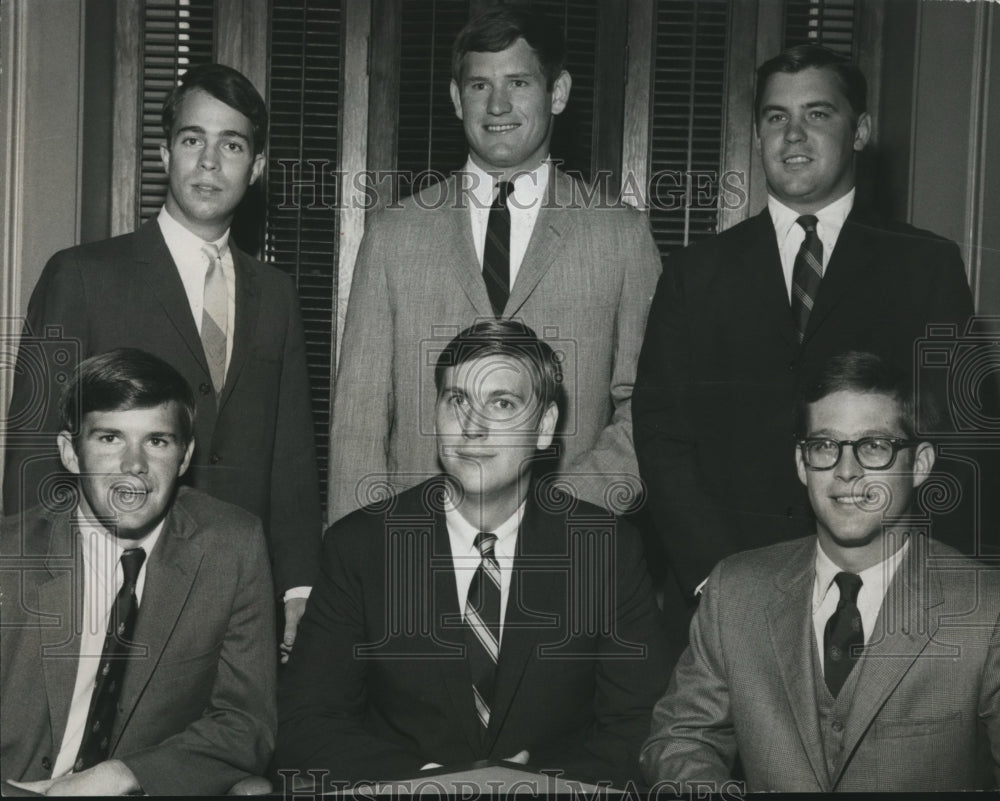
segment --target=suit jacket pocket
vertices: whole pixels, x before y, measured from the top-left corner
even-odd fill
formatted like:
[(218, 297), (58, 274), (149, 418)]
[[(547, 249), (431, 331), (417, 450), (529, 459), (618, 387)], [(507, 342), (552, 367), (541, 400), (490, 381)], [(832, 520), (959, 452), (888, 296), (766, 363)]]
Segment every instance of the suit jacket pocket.
[(940, 736), (960, 726), (962, 717), (960, 711), (945, 716), (937, 717), (930, 717), (924, 716), (899, 719), (876, 719), (874, 726), (874, 737), (881, 739), (896, 739), (935, 735)]

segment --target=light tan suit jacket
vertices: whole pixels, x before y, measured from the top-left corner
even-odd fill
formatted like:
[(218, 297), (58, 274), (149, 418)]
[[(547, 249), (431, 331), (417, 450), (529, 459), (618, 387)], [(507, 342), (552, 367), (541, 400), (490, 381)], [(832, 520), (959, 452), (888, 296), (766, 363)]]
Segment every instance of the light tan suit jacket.
[(691, 642), (677, 666), (666, 693), (654, 710), (652, 733), (643, 748), (641, 764), (649, 782), (664, 781), (683, 790), (698, 782), (711, 782), (718, 790), (730, 777), (738, 753), (749, 791), (922, 791), (997, 788), (1000, 775), (1000, 574), (922, 536), (912, 535), (910, 547), (890, 585), (866, 650), (854, 669), (859, 672), (852, 702), (842, 725), (843, 748), (831, 769), (826, 765), (816, 697), (813, 651), (816, 647), (811, 610), (816, 540), (811, 537), (739, 554), (722, 561), (711, 574), (691, 628)]
[[(494, 317), (472, 238), (468, 195), (459, 192), (455, 176), (375, 215), (369, 222), (355, 270), (336, 385), (330, 450), (331, 521), (392, 491), (410, 487), (438, 473), (433, 424), (434, 402), (434, 360), (449, 339), (478, 320)], [(556, 170), (503, 314), (505, 318), (520, 318), (562, 354), (567, 405), (563, 418), (560, 466), (576, 496), (618, 512), (635, 501), (638, 478), (631, 432), (630, 398), (648, 309), (662, 265), (646, 219), (634, 210), (589, 199), (574, 179)]]

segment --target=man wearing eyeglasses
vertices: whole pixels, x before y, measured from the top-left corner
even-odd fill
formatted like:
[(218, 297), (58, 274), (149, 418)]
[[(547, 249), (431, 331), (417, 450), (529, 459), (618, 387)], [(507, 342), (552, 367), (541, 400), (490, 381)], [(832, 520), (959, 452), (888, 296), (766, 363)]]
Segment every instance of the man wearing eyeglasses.
[(652, 732), (640, 755), (643, 772), (650, 783), (667, 782), (675, 792), (726, 788), (738, 756), (747, 791), (891, 792), (994, 789), (1000, 784), (1000, 572), (931, 539), (927, 519), (912, 515), (914, 493), (927, 479), (936, 458), (933, 444), (915, 438), (913, 405), (907, 383), (878, 355), (853, 351), (832, 358), (800, 399), (800, 438), (795, 445), (795, 465), (816, 517), (816, 535), (736, 555), (722, 561), (711, 573), (690, 631), (690, 643), (654, 712)]

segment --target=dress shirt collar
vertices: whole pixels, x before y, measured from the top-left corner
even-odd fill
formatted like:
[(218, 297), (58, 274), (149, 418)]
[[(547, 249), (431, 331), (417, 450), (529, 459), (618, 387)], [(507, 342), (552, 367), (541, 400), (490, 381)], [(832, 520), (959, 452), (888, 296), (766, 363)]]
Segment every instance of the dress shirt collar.
[[(856, 189), (852, 188), (849, 192), (837, 200), (815, 213), (818, 220), (817, 232), (824, 244), (830, 241), (835, 243), (846, 219), (853, 207)], [(798, 219), (802, 215), (782, 203), (769, 193), (768, 198), (768, 210), (776, 232), (778, 243), (784, 242)]]
[(123, 540), (113, 535), (102, 526), (88, 519), (79, 507), (76, 512), (76, 521), (83, 546), (83, 556), (86, 573), (90, 576), (95, 576), (103, 587), (112, 594), (117, 593), (116, 575), (121, 572), (120, 559), (122, 554), (126, 549), (141, 548), (146, 551), (146, 558), (140, 570), (140, 577), (137, 583), (137, 596), (141, 599), (146, 567), (150, 557), (161, 535), (165, 519), (158, 524), (149, 534), (139, 540)]
[[(550, 179), (551, 163), (547, 158), (534, 170), (518, 173), (513, 180), (514, 187), (508, 201), (509, 206), (514, 209), (526, 209), (538, 205), (544, 197)], [(462, 171), (462, 177), (466, 191), (470, 193), (478, 209), (491, 207), (495, 198), (495, 189), (499, 174), (486, 172), (469, 157)]]
[[(461, 551), (456, 550), (454, 555), (474, 556), (478, 561), (480, 554), (474, 543), (476, 537), (480, 530), (467, 521), (457, 509), (450, 503), (446, 502), (445, 507), (446, 522), (453, 546), (457, 543), (462, 543)], [(525, 500), (511, 516), (492, 531), (497, 538), (495, 549), (498, 556), (502, 554), (512, 556), (515, 548), (517, 536), (526, 505)]]
[[(883, 560), (859, 573), (862, 583), (858, 599), (858, 607), (874, 608), (877, 616), (887, 589), (909, 547), (909, 536), (896, 551)], [(816, 545), (815, 576), (812, 610), (816, 614), (834, 584), (834, 577), (843, 570), (833, 562), (817, 541)], [(865, 627), (866, 637), (870, 635), (873, 626), (869, 625)]]
[[(178, 264), (204, 264), (207, 270), (207, 264), (201, 248), (207, 243), (186, 228), (172, 217), (164, 205), (160, 211), (157, 218), (161, 231), (168, 248)], [(220, 254), (226, 254), (230, 232), (228, 228), (220, 238), (211, 242), (218, 247)]]

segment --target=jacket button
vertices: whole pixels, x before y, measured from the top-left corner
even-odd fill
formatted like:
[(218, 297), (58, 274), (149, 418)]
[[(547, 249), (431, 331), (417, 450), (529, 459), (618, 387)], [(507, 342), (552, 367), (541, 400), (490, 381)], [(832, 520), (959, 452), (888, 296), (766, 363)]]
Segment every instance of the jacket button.
[(222, 458), (220, 454), (216, 453), (213, 453), (210, 458), (211, 464), (216, 464), (220, 462)]
[(844, 727), (842, 722), (839, 720), (833, 720), (831, 728), (832, 726), (833, 731), (838, 733), (842, 732)]
[(796, 363), (794, 360), (790, 360), (792, 361), (787, 362), (786, 367), (788, 371), (794, 371), (796, 368)]
[(47, 771), (52, 769), (52, 763), (51, 759), (47, 756), (41, 758), (41, 762), (42, 768)]
[(211, 392), (212, 388), (208, 383), (204, 382), (199, 385), (199, 390), (202, 395), (207, 395)]
[(789, 506), (785, 508), (785, 515), (789, 518), (793, 516), (793, 511), (794, 513), (793, 507)]

